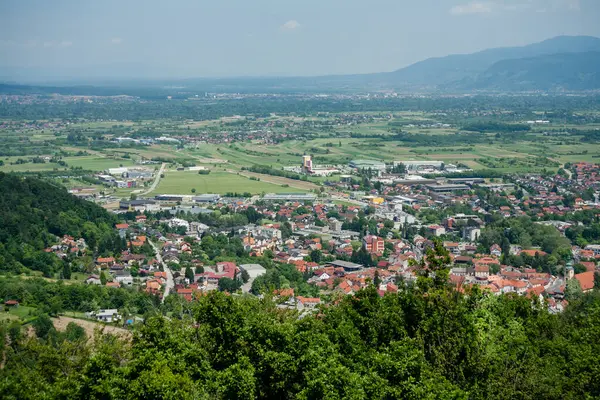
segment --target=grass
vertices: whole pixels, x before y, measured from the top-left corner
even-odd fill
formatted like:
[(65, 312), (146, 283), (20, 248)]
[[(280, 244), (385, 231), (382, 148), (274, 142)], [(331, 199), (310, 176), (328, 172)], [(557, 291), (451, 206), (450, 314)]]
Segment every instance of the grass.
[(84, 156), (82, 157), (67, 157), (63, 159), (70, 166), (83, 168), (85, 170), (98, 171), (102, 171), (111, 168), (116, 168), (122, 165), (125, 167), (134, 165), (133, 160), (114, 159), (106, 157)]
[(160, 182), (158, 186), (152, 194), (187, 194), (192, 195), (192, 188), (196, 189), (196, 194), (207, 193), (224, 194), (228, 192), (239, 192), (237, 193), (249, 192), (253, 194), (259, 194), (263, 192), (272, 193), (299, 192), (303, 191), (299, 189), (286, 187), (265, 182), (250, 180), (250, 179), (236, 174), (223, 171), (214, 171), (207, 175), (201, 175), (196, 172), (186, 171), (171, 171), (166, 173), (164, 178)]
[(2, 311), (0, 314), (0, 322), (9, 321), (23, 321), (27, 320), (30, 316), (31, 312), (35, 310), (35, 308), (26, 306), (19, 305), (18, 307), (10, 307), (8, 311)]
[(6, 164), (0, 167), (0, 171), (5, 172), (36, 172), (51, 171), (55, 169), (62, 170), (69, 170), (55, 163), (45, 163), (37, 164), (31, 163), (10, 165), (5, 163)]

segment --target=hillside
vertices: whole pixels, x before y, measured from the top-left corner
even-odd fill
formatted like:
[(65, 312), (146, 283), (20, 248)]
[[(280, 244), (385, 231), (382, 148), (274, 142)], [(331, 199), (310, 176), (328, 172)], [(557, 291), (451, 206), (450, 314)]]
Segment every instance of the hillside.
[(597, 398), (600, 394), (599, 366), (600, 362), (600, 298), (596, 292), (572, 303), (566, 313), (551, 314), (524, 296), (488, 295), (476, 290), (467, 296), (448, 288), (431, 288), (426, 292), (411, 288), (380, 298), (373, 285), (354, 296), (340, 297), (338, 304), (322, 308), (317, 315), (281, 309), (271, 300), (211, 293), (193, 302), (184, 304), (186, 318), (182, 320), (149, 314), (135, 332), (133, 340), (99, 337), (93, 342), (87, 342), (84, 334), (66, 336), (47, 330), (36, 329), (38, 338), (20, 339), (13, 329), (10, 333), (18, 339), (5, 347), (4, 368), (0, 369), (0, 391), (5, 399), (63, 398), (76, 399), (481, 399), (572, 399)]
[(471, 84), (467, 83), (464, 87), (476, 89), (521, 90), (550, 90), (555, 89), (578, 90), (600, 89), (600, 52), (586, 52), (584, 53), (566, 53), (546, 55), (528, 58), (504, 60), (497, 62), (476, 78), (475, 82)]
[[(445, 57), (433, 58), (422, 61), (388, 74), (388, 80), (395, 85), (437, 85), (477, 78), (478, 74), (485, 72), (500, 61), (525, 58), (529, 58), (553, 54), (560, 54), (579, 53), (600, 51), (600, 38), (586, 36), (561, 36), (526, 46), (489, 49), (471, 54), (457, 55), (450, 55)], [(502, 64), (496, 67), (502, 68)]]
[(57, 236), (69, 235), (75, 238), (84, 238), (92, 251), (98, 248), (102, 251), (112, 250), (119, 244), (118, 237), (113, 228), (116, 219), (104, 209), (90, 202), (78, 198), (70, 194), (63, 188), (38, 179), (7, 174), (0, 172), (0, 270), (18, 272), (22, 272), (27, 269), (42, 271), (46, 276), (52, 276), (64, 263), (53, 254), (44, 252), (44, 249), (56, 243)]

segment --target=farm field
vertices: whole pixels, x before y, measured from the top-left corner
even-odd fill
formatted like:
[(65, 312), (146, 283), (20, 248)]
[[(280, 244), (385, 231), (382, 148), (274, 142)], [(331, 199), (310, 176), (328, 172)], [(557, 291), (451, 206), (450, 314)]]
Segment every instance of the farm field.
[[(264, 165), (276, 169), (300, 165), (302, 154), (312, 155), (314, 166), (346, 165), (353, 159), (376, 160), (385, 162), (437, 160), (478, 170), (493, 170), (500, 173), (531, 172), (556, 169), (566, 162), (597, 162), (600, 158), (600, 143), (582, 141), (588, 131), (600, 128), (600, 124), (563, 124), (557, 121), (547, 125), (536, 125), (524, 133), (489, 132), (485, 134), (461, 131), (461, 122), (448, 122), (442, 114), (419, 111), (404, 111), (321, 113), (301, 115), (270, 114), (248, 118), (233, 116), (200, 121), (189, 119), (141, 119), (137, 121), (82, 121), (59, 125), (52, 121), (36, 126), (31, 123), (10, 122), (0, 132), (0, 139), (6, 141), (0, 172), (40, 173), (49, 172), (68, 173), (72, 167), (97, 172), (121, 166), (131, 166), (142, 160), (156, 159), (167, 162), (167, 172), (150, 196), (161, 193), (190, 194), (192, 189), (199, 193), (251, 192), (256, 194), (264, 192), (289, 192), (318, 190), (323, 182), (340, 178), (309, 177), (309, 182), (252, 173), (242, 170), (254, 165)], [(107, 141), (120, 136), (137, 138), (165, 136), (178, 137), (179, 144), (156, 143), (149, 146), (107, 146)], [(36, 155), (54, 156), (61, 154), (68, 168), (55, 163), (34, 164), (30, 160)], [(98, 186), (103, 191), (118, 198), (126, 198), (144, 188), (117, 189)], [(59, 177), (54, 180), (69, 187), (95, 185), (76, 177)], [(209, 176), (187, 171), (175, 171), (179, 166), (201, 165), (213, 169)], [(26, 146), (24, 156), (14, 151), (15, 137)], [(283, 136), (273, 141), (259, 136), (266, 131)], [(474, 117), (469, 122), (490, 121), (495, 117)], [(23, 164), (13, 164), (20, 159), (29, 161)], [(86, 156), (72, 156), (80, 152), (88, 152)], [(103, 136), (104, 143), (92, 142)], [(511, 121), (516, 124), (524, 121)]]
[(280, 185), (259, 181), (255, 181), (237, 174), (222, 171), (212, 172), (208, 175), (201, 175), (196, 172), (190, 171), (170, 171), (165, 173), (165, 177), (160, 182), (158, 186), (150, 195), (157, 194), (193, 194), (191, 189), (196, 189), (197, 194), (207, 193), (224, 194), (228, 192), (239, 192), (237, 193), (249, 192), (253, 194), (259, 194), (263, 192), (272, 193), (299, 192), (307, 191), (301, 189), (286, 187)]
[(98, 171), (102, 171), (111, 168), (116, 168), (122, 165), (125, 167), (134, 165), (134, 162), (130, 160), (117, 159), (113, 159), (106, 157), (83, 156), (85, 157), (67, 157), (62, 159), (70, 166), (83, 168), (85, 170)]

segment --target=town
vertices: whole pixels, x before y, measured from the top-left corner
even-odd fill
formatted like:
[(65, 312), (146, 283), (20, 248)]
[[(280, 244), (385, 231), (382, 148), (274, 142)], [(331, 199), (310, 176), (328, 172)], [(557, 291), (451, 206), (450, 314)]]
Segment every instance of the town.
[[(600, 165), (587, 163), (567, 164), (554, 175), (514, 174), (504, 179), (421, 177), (447, 168), (442, 162), (419, 162), (401, 161), (387, 165), (382, 162), (358, 160), (344, 167), (342, 180), (324, 182), (325, 192), (320, 194), (286, 193), (247, 197), (223, 197), (217, 194), (159, 195), (120, 202), (114, 211), (122, 221), (113, 228), (126, 243), (126, 249), (112, 257), (99, 257), (87, 269), (86, 283), (116, 287), (137, 287), (162, 299), (173, 293), (188, 301), (215, 290), (263, 295), (271, 290), (282, 299), (281, 306), (306, 310), (335, 299), (339, 295), (351, 295), (374, 284), (381, 295), (415, 283), (429, 251), (439, 244), (450, 256), (449, 282), (461, 292), (475, 287), (493, 294), (513, 293), (534, 298), (553, 312), (562, 312), (576, 291), (586, 293), (599, 284), (600, 246), (592, 243), (599, 239), (596, 229), (599, 217)], [(71, 252), (85, 252), (85, 239), (65, 237), (60, 243), (46, 250), (62, 257)], [(315, 172), (310, 156), (304, 156), (298, 169), (309, 175)], [(107, 170), (108, 175), (132, 174), (130, 169)], [(75, 194), (85, 195), (85, 189)]]

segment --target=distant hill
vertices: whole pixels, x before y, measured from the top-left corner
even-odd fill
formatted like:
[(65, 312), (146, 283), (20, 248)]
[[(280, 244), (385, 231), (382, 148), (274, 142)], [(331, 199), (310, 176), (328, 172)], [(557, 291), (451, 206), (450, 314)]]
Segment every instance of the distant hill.
[(458, 55), (451, 55), (444, 57), (427, 59), (391, 73), (385, 74), (388, 82), (394, 85), (442, 85), (458, 81), (475, 80), (479, 74), (483, 74), (491, 67), (501, 68), (503, 64), (496, 65), (501, 61), (535, 57), (554, 54), (565, 54), (566, 59), (568, 53), (600, 52), (600, 38), (585, 36), (561, 36), (526, 46), (490, 49), (470, 54)]
[(551, 90), (555, 89), (576, 90), (585, 90), (600, 89), (600, 52), (587, 52), (583, 53), (565, 53), (545, 55), (535, 57), (504, 60), (497, 62), (477, 77), (473, 83), (458, 83), (458, 87), (470, 89), (484, 89), (517, 91), (530, 90)]
[[(54, 87), (41, 85), (30, 86), (8, 83), (0, 86), (0, 93), (26, 94), (31, 93), (93, 94), (104, 95), (127, 94), (141, 97), (164, 98), (168, 95), (183, 96), (207, 92), (262, 93), (371, 91), (376, 90), (424, 91), (517, 90), (551, 90), (555, 89), (578, 90), (598, 89), (596, 70), (600, 72), (600, 65), (597, 54), (600, 50), (600, 38), (585, 36), (561, 36), (521, 47), (494, 48), (470, 54), (451, 55), (443, 57), (427, 59), (393, 72), (347, 75), (310, 77), (256, 77), (204, 78), (157, 80), (143, 78), (143, 74), (133, 79), (116, 78), (110, 79), (94, 79), (91, 69), (89, 79), (79, 78), (73, 81), (53, 81)], [(14, 76), (7, 72), (5, 76)]]

